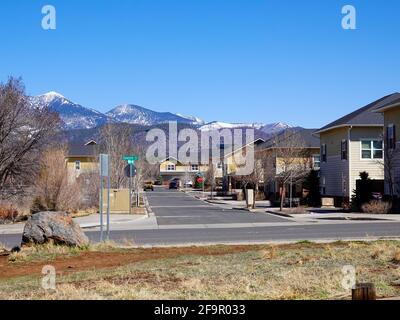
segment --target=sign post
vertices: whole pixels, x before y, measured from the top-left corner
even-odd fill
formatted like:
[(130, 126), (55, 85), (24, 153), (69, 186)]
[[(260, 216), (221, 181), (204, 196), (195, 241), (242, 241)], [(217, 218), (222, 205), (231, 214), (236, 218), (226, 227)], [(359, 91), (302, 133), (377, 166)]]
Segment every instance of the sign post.
[(124, 160), (128, 162), (129, 170), (127, 175), (126, 169), (125, 171), (126, 176), (130, 177), (129, 178), (129, 214), (131, 214), (132, 202), (132, 177), (136, 175), (136, 169), (134, 166), (136, 160), (137, 162), (138, 158), (139, 157), (134, 155), (132, 156), (127, 155), (123, 157), (123, 161)]
[(103, 231), (103, 180), (105, 176), (107, 179), (107, 192), (108, 190), (107, 197), (107, 237), (109, 240), (109, 235), (110, 231), (109, 227), (110, 219), (109, 214), (110, 216), (110, 194), (109, 196), (110, 191), (110, 187), (109, 166), (109, 158), (108, 154), (100, 154), (100, 205), (99, 209), (100, 217), (100, 241), (102, 242), (104, 238)]

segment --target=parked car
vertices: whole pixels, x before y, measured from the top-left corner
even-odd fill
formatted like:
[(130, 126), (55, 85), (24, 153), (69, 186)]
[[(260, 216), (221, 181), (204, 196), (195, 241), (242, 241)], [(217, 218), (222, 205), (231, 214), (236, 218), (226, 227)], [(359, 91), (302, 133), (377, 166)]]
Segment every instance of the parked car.
[(162, 185), (162, 181), (159, 179), (157, 179), (154, 183), (154, 185)]
[(154, 189), (153, 182), (151, 181), (146, 181), (144, 184), (144, 191), (145, 191), (149, 190), (154, 191)]
[(193, 182), (189, 180), (184, 183), (184, 187), (192, 188), (193, 186)]
[(169, 189), (178, 189), (179, 187), (179, 181), (177, 180), (171, 180), (169, 184)]

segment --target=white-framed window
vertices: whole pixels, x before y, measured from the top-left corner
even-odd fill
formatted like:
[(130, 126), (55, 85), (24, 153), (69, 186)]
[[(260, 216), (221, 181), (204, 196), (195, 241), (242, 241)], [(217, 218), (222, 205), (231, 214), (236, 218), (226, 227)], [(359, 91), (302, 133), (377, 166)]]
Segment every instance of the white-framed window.
[(199, 171), (199, 165), (197, 164), (192, 164), (191, 167), (191, 171)]
[(382, 140), (378, 139), (364, 139), (362, 140), (361, 141), (361, 159), (367, 160), (370, 159), (383, 159), (383, 145)]
[(343, 160), (347, 160), (348, 154), (348, 145), (347, 140), (344, 140), (344, 138), (341, 142), (341, 159)]
[(176, 166), (173, 164), (168, 164), (167, 167), (167, 171), (175, 171), (176, 170)]
[(80, 170), (81, 168), (81, 162), (79, 161), (75, 161), (75, 168), (76, 170)]
[(312, 156), (313, 164), (313, 169), (317, 170), (320, 169), (321, 161), (321, 156), (318, 154), (316, 154)]
[(327, 162), (327, 146), (326, 144), (322, 144), (321, 147), (321, 161), (323, 162)]

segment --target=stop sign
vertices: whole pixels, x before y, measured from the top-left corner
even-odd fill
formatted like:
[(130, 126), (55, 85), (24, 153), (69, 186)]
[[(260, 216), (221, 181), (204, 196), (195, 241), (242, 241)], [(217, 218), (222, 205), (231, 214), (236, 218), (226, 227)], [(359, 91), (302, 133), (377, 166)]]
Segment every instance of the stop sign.
[(202, 177), (198, 177), (197, 180), (198, 183), (203, 183), (203, 178)]

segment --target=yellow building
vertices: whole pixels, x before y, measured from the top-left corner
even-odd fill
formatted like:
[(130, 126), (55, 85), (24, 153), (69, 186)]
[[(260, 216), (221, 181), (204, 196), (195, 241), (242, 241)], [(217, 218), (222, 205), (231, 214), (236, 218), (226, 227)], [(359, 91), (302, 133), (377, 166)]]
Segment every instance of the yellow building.
[(400, 196), (400, 158), (398, 141), (400, 141), (400, 93), (396, 93), (391, 96), (394, 100), (384, 104), (375, 109), (375, 112), (382, 113), (384, 117), (384, 121), (385, 157), (385, 168), (384, 172), (385, 178), (385, 194), (391, 196)]
[(69, 144), (68, 149), (68, 154), (66, 160), (68, 172), (70, 179), (77, 179), (81, 174), (94, 172), (99, 170), (98, 149), (98, 144), (93, 140), (91, 140), (86, 143), (73, 143)]
[(184, 164), (173, 157), (168, 157), (160, 162), (160, 175), (162, 179), (162, 184), (167, 185), (171, 179), (178, 178), (183, 182), (181, 183), (186, 183), (189, 181), (194, 184), (193, 178), (197, 173), (201, 173), (205, 174), (208, 169), (208, 165), (198, 164)]

